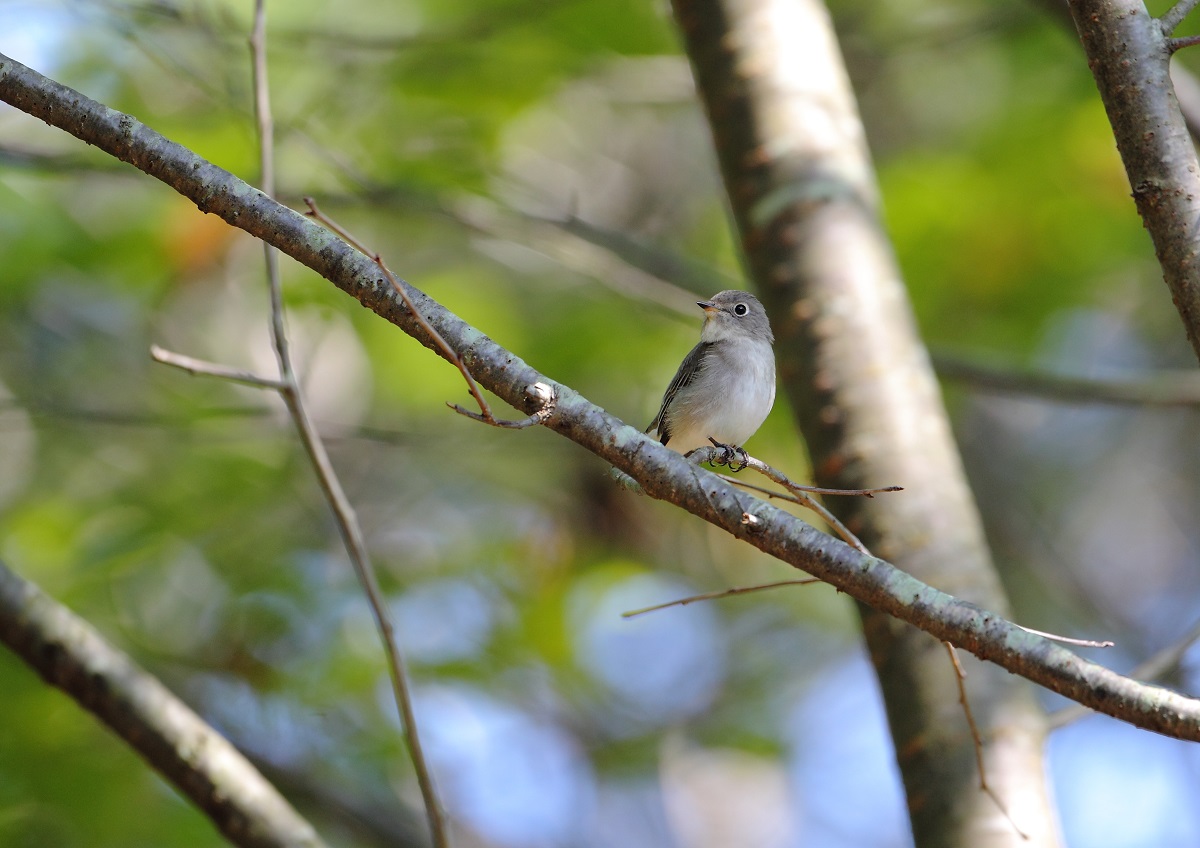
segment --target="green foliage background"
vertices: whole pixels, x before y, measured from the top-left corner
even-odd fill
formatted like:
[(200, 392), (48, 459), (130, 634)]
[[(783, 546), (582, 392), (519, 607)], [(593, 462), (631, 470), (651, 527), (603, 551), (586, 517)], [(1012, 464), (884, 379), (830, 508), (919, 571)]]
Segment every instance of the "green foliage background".
[[(730, 845), (688, 830), (725, 803), (746, 845), (906, 844), (898, 788), (849, 604), (826, 588), (783, 590), (622, 622), (619, 612), (691, 593), (793, 576), (789, 570), (664, 505), (616, 491), (597, 460), (549, 432), (488, 430), (445, 409), (465, 396), (458, 372), (306, 270), (284, 260), (289, 325), (315, 413), (360, 516), (402, 630), (451, 813), (477, 845)], [(190, 377), (150, 362), (149, 344), (270, 373), (260, 247), (138, 173), (9, 108), (0, 106), (0, 557), (95, 624), (268, 767), (337, 845), (373, 845), (371, 833), (331, 814), (339, 792), (394, 813), (415, 799), (374, 634), (332, 523), (279, 402), (260, 392)], [(270, 61), (280, 197), (295, 207), (309, 194), (413, 283), (528, 361), (629, 421), (644, 423), (699, 326), (684, 290), (656, 300), (620, 256), (649, 255), (670, 281), (704, 296), (741, 279), (706, 133), (665, 4), (648, 0), (353, 0), (270, 3)], [(923, 330), (934, 349), (1078, 373), (1194, 366), (1134, 209), (1093, 84), (1072, 32), (1038, 7), (978, 2), (850, 3), (832, 8), (879, 168), (885, 213)], [(1179, 635), (1197, 612), (1195, 414), (1068, 408), (947, 387), (959, 435), (1020, 620), (1033, 626), (1117, 639), (1121, 669)], [(0, 2), (0, 50), (143, 122), (251, 181), (258, 169), (249, 84), (249, 0)], [(211, 826), (101, 728), (9, 655), (0, 655), (0, 846), (213, 845)], [(1098, 760), (1118, 728), (1090, 723), (1059, 732), (1050, 751), (1069, 845), (1182, 844), (1200, 832), (1200, 817), (1183, 800), (1194, 788), (1195, 755), (1141, 735)], [(1154, 809), (1117, 829), (1122, 806), (1097, 802), (1132, 766), (1164, 779)], [(750, 448), (802, 478), (804, 455), (782, 401)], [(863, 822), (853, 798), (884, 812)]]

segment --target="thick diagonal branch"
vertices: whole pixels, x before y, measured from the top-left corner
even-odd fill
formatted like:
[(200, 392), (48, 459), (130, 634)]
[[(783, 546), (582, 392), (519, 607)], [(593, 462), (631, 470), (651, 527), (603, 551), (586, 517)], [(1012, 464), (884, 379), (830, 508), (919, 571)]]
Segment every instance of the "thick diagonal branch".
[[(545, 425), (635, 478), (649, 495), (671, 502), (777, 558), (822, 579), (856, 599), (1091, 708), (1166, 735), (1200, 741), (1200, 701), (1125, 678), (1040, 637), (1025, 632), (998, 616), (930, 587), (884, 561), (861, 554), (787, 513), (740, 491), (615, 418), (572, 389), (544, 375), (415, 288), (408, 286), (409, 298), (469, 367), (480, 384), (527, 415), (543, 408), (544, 400), (533, 388), (539, 381), (553, 388), (559, 400)], [(375, 263), (303, 215), (277, 203), (239, 179), (120, 112), (112, 110), (0, 54), (0, 99), (56, 126), (163, 181), (202, 209), (281, 249), (437, 353), (436, 346), (402, 303)], [(751, 524), (742, 520), (749, 509), (756, 518)]]

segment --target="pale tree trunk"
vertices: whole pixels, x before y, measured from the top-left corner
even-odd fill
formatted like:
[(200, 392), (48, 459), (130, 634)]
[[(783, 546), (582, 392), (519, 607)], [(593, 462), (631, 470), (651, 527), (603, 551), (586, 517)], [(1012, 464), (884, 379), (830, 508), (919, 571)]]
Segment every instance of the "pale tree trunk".
[[(673, 0), (713, 132), (719, 161), (750, 272), (775, 326), (780, 375), (810, 452), (819, 485), (851, 488), (900, 484), (905, 493), (872, 499), (831, 499), (831, 506), (873, 552), (934, 586), (1006, 616), (1010, 607), (996, 575), (925, 349), (919, 339), (899, 271), (879, 218), (877, 192), (860, 121), (826, 9), (815, 0)], [(863, 630), (883, 692), (917, 846), (1053, 846), (1060, 841), (1043, 765), (1044, 720), (1028, 684), (991, 666), (965, 658), (969, 699), (985, 743), (987, 779), (1028, 842), (979, 787), (973, 744), (947, 651), (935, 638), (862, 605)]]

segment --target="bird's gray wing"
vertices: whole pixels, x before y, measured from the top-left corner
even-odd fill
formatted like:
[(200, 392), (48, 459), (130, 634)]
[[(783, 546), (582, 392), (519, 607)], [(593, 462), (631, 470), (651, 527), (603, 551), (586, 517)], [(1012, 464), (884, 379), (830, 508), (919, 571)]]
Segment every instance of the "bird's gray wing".
[(665, 392), (659, 411), (644, 432), (649, 433), (657, 428), (661, 444), (667, 444), (671, 434), (669, 418), (667, 412), (674, 398), (680, 389), (690, 384), (702, 370), (703, 365), (715, 342), (699, 342), (686, 356)]

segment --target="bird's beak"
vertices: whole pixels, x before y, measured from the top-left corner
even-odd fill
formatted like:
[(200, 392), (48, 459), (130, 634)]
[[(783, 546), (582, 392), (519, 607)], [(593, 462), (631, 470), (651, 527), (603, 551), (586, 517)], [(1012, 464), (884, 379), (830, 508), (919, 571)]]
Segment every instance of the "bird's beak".
[(698, 301), (697, 304), (700, 307), (706, 312), (707, 316), (710, 316), (718, 310), (714, 303), (710, 301)]

